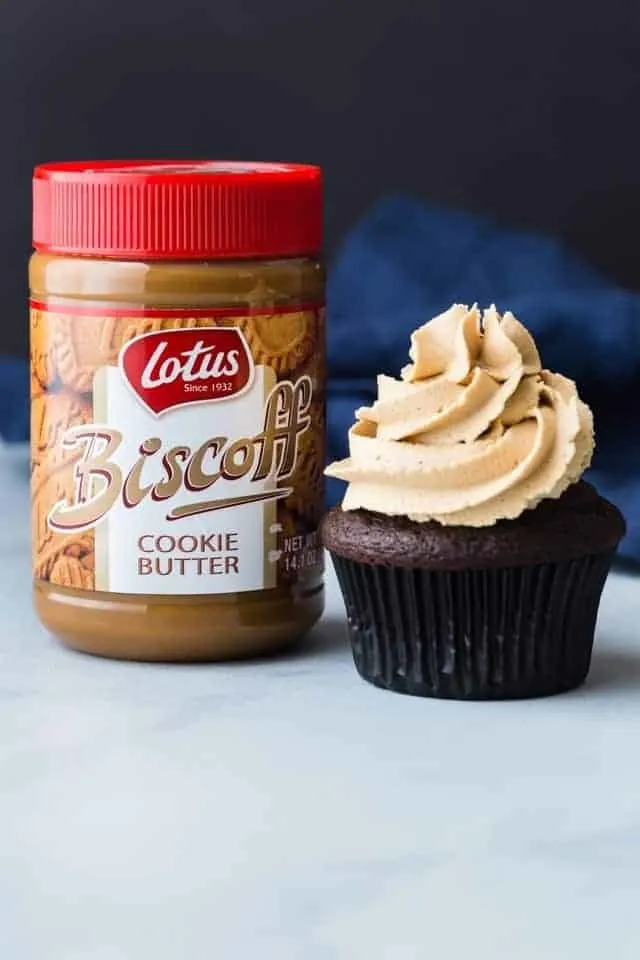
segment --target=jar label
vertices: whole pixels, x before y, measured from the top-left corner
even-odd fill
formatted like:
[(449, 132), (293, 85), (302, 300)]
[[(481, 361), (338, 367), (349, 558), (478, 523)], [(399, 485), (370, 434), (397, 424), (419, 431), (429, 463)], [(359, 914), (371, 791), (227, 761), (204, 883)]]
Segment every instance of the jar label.
[(31, 301), (32, 479), (33, 560), (35, 577), (61, 586), (130, 594), (169, 595), (214, 594), (261, 590), (317, 578), (323, 568), (318, 532), (323, 503), (324, 424), (324, 307), (319, 302), (261, 312), (243, 310), (116, 310), (61, 306)]

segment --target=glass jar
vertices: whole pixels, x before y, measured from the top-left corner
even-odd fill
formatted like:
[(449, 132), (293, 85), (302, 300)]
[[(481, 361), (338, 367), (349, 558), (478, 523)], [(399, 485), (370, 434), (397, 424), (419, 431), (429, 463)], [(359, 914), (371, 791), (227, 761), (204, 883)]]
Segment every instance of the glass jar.
[(34, 254), (31, 260), (32, 522), (35, 608), (43, 624), (69, 646), (100, 655), (146, 660), (228, 659), (266, 652), (294, 642), (316, 622), (323, 609), (322, 555), (317, 534), (323, 501), (325, 370), (324, 345), (324, 277), (321, 259), (321, 177), (318, 168), (300, 165), (189, 163), (57, 164), (36, 168), (34, 180)]

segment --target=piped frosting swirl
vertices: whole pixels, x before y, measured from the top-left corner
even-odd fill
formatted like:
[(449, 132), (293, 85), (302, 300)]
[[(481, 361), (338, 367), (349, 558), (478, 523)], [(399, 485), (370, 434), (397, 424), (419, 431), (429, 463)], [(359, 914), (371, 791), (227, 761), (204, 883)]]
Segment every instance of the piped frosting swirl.
[(501, 519), (515, 518), (545, 498), (557, 498), (580, 477), (590, 462), (594, 445), (592, 411), (580, 400), (574, 381), (542, 369), (534, 339), (510, 311), (501, 316), (494, 306), (484, 311), (457, 304), (411, 334), (410, 364), (402, 370), (400, 380), (384, 375), (378, 376), (378, 398), (373, 406), (356, 410), (356, 422), (349, 432), (350, 458), (330, 465), (326, 474), (349, 482), (342, 506), (346, 511), (361, 508), (389, 515), (402, 515), (419, 522), (434, 520), (446, 525), (489, 526)]

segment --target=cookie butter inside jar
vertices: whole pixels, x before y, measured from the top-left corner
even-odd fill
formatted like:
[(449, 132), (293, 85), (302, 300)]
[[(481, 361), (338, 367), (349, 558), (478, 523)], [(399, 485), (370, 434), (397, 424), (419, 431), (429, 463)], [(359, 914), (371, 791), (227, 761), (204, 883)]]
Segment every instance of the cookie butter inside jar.
[(295, 642), (318, 620), (323, 606), (322, 557), (318, 536), (323, 496), (325, 370), (324, 347), (324, 278), (321, 260), (322, 188), (319, 168), (304, 165), (188, 162), (102, 163), (41, 165), (34, 173), (34, 254), (31, 260), (32, 528), (35, 606), (43, 625), (70, 646), (101, 655), (144, 660), (226, 659), (265, 652)]

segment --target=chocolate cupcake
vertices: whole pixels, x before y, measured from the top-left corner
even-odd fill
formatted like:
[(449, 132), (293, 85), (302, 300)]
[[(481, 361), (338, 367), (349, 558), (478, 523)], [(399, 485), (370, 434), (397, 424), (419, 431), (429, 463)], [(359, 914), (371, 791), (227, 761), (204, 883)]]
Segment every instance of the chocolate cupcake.
[(540, 696), (568, 690), (583, 682), (588, 672), (601, 593), (615, 550), (626, 529), (620, 512), (580, 478), (590, 462), (594, 446), (592, 417), (572, 381), (543, 369), (533, 338), (512, 314), (456, 305), (411, 335), (411, 364), (403, 369), (400, 380), (379, 376), (377, 402), (358, 411), (349, 436), (350, 458), (328, 467), (327, 474), (349, 482), (342, 506), (329, 512), (323, 524), (324, 542), (332, 557), (345, 600), (356, 668), (364, 678), (381, 687), (417, 695), (466, 699), (494, 699)]

